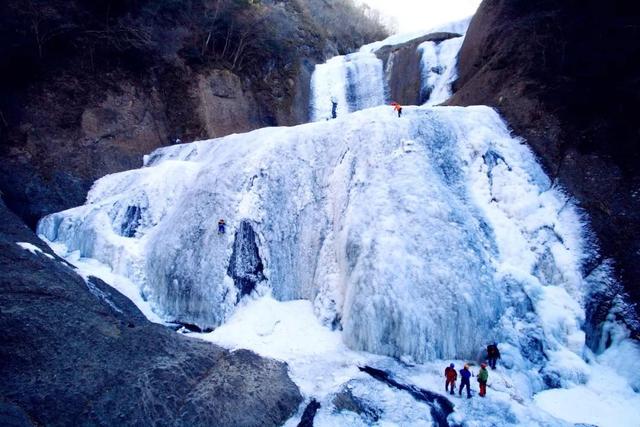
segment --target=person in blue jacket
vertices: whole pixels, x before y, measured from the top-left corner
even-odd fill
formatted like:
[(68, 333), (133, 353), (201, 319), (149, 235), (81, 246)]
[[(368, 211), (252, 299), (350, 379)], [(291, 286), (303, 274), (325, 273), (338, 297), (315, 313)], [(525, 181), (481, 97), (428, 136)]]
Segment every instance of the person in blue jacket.
[(224, 219), (220, 219), (218, 222), (218, 233), (220, 234), (224, 234), (225, 232), (225, 227), (226, 225)]
[(469, 365), (465, 363), (464, 368), (459, 371), (460, 373), (461, 381), (459, 391), (459, 396), (462, 396), (462, 393), (465, 386), (466, 386), (467, 392), (467, 397), (471, 399), (470, 385), (470, 381), (471, 373), (469, 369)]

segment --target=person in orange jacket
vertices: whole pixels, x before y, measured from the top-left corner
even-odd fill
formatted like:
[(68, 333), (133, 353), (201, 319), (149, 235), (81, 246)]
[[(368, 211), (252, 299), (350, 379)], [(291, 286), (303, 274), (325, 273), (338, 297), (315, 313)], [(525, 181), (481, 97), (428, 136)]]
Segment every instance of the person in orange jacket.
[(390, 105), (394, 106), (394, 111), (397, 111), (398, 115), (398, 117), (401, 117), (402, 113), (402, 107), (396, 102), (394, 102)]

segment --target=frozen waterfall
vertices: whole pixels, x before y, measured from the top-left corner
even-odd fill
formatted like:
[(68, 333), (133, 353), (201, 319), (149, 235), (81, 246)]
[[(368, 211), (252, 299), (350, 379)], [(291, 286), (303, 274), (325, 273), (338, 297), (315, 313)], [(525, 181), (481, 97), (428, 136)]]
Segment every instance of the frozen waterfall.
[[(381, 46), (373, 44), (369, 47), (365, 47), (359, 52), (344, 56), (337, 56), (316, 67), (311, 80), (312, 99), (311, 100), (311, 121), (321, 121), (333, 118), (335, 110), (335, 116), (342, 116), (348, 113), (386, 104), (388, 100), (388, 82), (383, 67), (383, 61), (376, 56), (376, 48)], [(464, 37), (456, 37), (442, 41), (427, 41), (420, 44), (417, 50), (420, 60), (421, 75), (415, 77), (420, 79), (421, 86), (420, 101), (426, 105), (437, 105), (447, 100), (452, 94), (452, 85), (457, 77), (457, 59)]]
[[(400, 120), (386, 107), (378, 107), (333, 120), (287, 128), (268, 128), (244, 134), (160, 149), (150, 155), (144, 168), (106, 176), (95, 183), (84, 206), (47, 216), (39, 223), (38, 232), (47, 239), (108, 265), (117, 273), (132, 279), (163, 318), (212, 328), (222, 324), (234, 310), (241, 295), (267, 286), (279, 300), (306, 299), (313, 301), (316, 312), (325, 324), (343, 328), (343, 337), (350, 347), (393, 356), (410, 356), (419, 361), (443, 357), (472, 357), (491, 338), (516, 348), (533, 364), (558, 353), (578, 355), (584, 345), (581, 262), (583, 256), (580, 220), (564, 195), (553, 188), (526, 146), (513, 138), (497, 114), (489, 108), (408, 107)], [(222, 217), (228, 222), (227, 234), (218, 235), (215, 224)]]
[(385, 104), (386, 100), (384, 76), (382, 61), (372, 53), (359, 52), (344, 56), (339, 56), (332, 58), (325, 63), (317, 65), (312, 77), (311, 85), (312, 89), (311, 121), (320, 121), (332, 118), (333, 103), (337, 104), (337, 116), (341, 116), (347, 113)]
[(457, 77), (457, 58), (464, 39), (463, 37), (457, 37), (437, 43), (428, 41), (423, 43), (418, 47), (421, 54), (422, 88), (421, 99), (428, 105), (437, 105), (447, 100), (452, 95), (451, 86)]

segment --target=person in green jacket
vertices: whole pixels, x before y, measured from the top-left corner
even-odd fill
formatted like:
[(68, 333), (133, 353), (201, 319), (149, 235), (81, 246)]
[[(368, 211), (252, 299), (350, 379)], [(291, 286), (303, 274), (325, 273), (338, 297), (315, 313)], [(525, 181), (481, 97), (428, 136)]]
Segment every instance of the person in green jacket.
[(485, 368), (487, 367), (486, 363), (482, 363), (481, 368), (479, 372), (477, 377), (479, 384), (480, 391), (479, 395), (483, 398), (486, 394), (486, 388), (488, 377), (488, 370)]

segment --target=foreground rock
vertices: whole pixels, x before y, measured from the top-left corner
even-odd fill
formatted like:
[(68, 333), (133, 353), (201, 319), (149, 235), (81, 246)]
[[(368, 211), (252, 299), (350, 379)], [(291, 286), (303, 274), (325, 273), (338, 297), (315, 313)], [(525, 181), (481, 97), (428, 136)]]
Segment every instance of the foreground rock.
[[(617, 262), (617, 274), (634, 302), (640, 302), (640, 158), (637, 145), (639, 130), (636, 108), (640, 100), (640, 80), (636, 77), (640, 64), (640, 46), (637, 42), (639, 13), (633, 4), (603, 3), (587, 5), (568, 2), (536, 2), (534, 7), (528, 0), (485, 0), (472, 21), (459, 57), (459, 79), (451, 105), (486, 104), (497, 108), (518, 135), (523, 136), (542, 160), (549, 174), (575, 197), (588, 213), (602, 249), (600, 260), (586, 268), (598, 272), (599, 262), (611, 257)], [(592, 324), (597, 324), (606, 316), (615, 295), (603, 295), (591, 307)], [(627, 307), (627, 321), (634, 316)], [(593, 341), (598, 341), (598, 334), (592, 334)]]
[[(297, 386), (288, 378), (286, 364), (262, 358), (249, 351), (230, 352), (214, 345), (179, 335), (162, 326), (148, 322), (130, 301), (99, 280), (93, 278), (88, 285), (44, 245), (0, 201), (0, 327), (3, 337), (0, 344), (0, 425), (224, 425), (251, 426), (280, 425), (293, 414), (302, 400)], [(28, 251), (15, 242), (27, 242), (41, 249)]]

